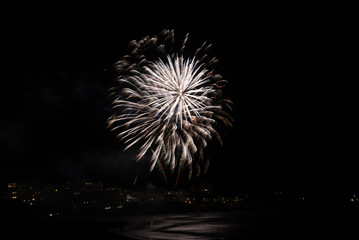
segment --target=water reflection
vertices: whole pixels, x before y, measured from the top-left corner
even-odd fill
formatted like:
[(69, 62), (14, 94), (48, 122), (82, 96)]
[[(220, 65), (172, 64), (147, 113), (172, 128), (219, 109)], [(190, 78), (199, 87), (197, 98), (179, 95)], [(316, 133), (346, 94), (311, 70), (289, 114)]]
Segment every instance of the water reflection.
[(263, 209), (261, 210), (251, 210), (235, 212), (216, 212), (160, 215), (124, 217), (120, 219), (122, 223), (120, 228), (114, 229), (115, 232), (121, 236), (125, 236), (131, 239), (172, 240), (176, 239), (187, 240), (195, 240), (220, 239), (224, 240), (263, 239), (274, 239), (278, 240), (291, 239), (358, 239), (359, 234), (358, 230), (359, 222), (357, 218), (357, 214), (346, 211), (321, 210), (307, 209), (309, 210), (299, 209)]
[(168, 240), (177, 239), (194, 240), (217, 239), (249, 239), (248, 231), (251, 221), (243, 222), (245, 221), (239, 221), (239, 216), (244, 220), (246, 215), (244, 212), (226, 213), (221, 212), (217, 213), (193, 213), (189, 214), (145, 216), (128, 217), (121, 220), (128, 224), (117, 230), (118, 234), (136, 239), (164, 239)]

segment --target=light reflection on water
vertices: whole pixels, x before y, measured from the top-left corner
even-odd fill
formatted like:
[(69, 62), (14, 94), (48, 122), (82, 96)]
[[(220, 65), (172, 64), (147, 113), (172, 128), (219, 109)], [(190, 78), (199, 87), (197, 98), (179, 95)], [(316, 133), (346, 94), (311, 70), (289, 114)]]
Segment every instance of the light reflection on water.
[(180, 214), (171, 214), (151, 216), (139, 216), (122, 218), (121, 220), (129, 224), (116, 231), (119, 235), (130, 237), (134, 239), (163, 239), (170, 240), (174, 239), (195, 240), (218, 239), (249, 239), (246, 230), (248, 223), (240, 222), (238, 221), (238, 214), (240, 214), (242, 218), (246, 216), (243, 212), (239, 213), (227, 213), (220, 212), (218, 213), (202, 213)]
[(303, 209), (291, 210), (270, 210), (249, 211), (227, 212), (189, 213), (187, 214), (169, 214), (146, 216), (139, 216), (123, 217), (118, 220), (125, 224), (118, 228), (112, 230), (119, 235), (128, 237), (132, 239), (161, 240), (217, 240), (272, 239), (280, 240), (289, 239), (358, 239), (359, 233), (359, 221), (356, 215), (334, 211), (315, 211), (313, 210), (303, 211)]

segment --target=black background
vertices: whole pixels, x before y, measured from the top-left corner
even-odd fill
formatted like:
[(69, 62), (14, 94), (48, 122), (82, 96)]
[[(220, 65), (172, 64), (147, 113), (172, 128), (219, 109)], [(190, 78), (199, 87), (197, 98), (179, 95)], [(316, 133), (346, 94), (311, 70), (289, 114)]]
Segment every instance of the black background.
[(0, 105), (2, 114), (0, 126), (1, 158), (0, 180), (47, 182), (70, 180), (92, 179), (126, 185), (131, 184), (138, 171), (134, 162), (135, 150), (123, 152), (113, 133), (106, 129), (106, 120), (111, 114), (111, 106), (106, 94), (110, 80), (100, 74), (128, 51), (128, 42), (146, 35), (154, 35), (165, 29), (175, 29), (176, 37), (182, 38), (186, 32), (190, 33), (188, 45), (196, 47), (206, 40), (214, 44), (211, 54), (219, 59), (218, 71), (230, 82), (224, 91), (234, 102), (234, 128), (222, 130), (224, 146), (213, 143), (208, 150), (211, 157), (211, 165), (204, 179), (211, 182), (215, 188), (227, 191), (270, 187), (310, 189), (350, 186), (351, 177), (345, 174), (344, 167), (333, 175), (334, 167), (322, 161), (318, 162), (312, 158), (313, 145), (311, 124), (312, 118), (311, 95), (315, 81), (310, 75), (304, 76), (301, 70), (309, 67), (307, 61), (310, 57), (305, 50), (312, 38), (307, 14), (301, 6), (277, 5), (248, 5), (220, 2), (214, 3), (204, 2), (195, 4), (191, 1), (182, 1), (164, 5), (152, 3), (128, 3), (101, 1), (75, 4), (52, 1), (46, 4), (9, 4), (1, 8), (1, 33), (0, 74), (1, 82)]

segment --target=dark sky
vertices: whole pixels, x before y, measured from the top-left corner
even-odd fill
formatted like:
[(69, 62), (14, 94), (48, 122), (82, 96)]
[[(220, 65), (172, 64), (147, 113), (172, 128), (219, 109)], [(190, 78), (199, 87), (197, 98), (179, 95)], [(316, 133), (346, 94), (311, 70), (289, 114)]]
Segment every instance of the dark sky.
[(318, 174), (318, 169), (312, 157), (312, 129), (311, 86), (310, 81), (291, 71), (291, 66), (302, 64), (304, 69), (307, 56), (301, 55), (302, 41), (309, 37), (304, 30), (307, 23), (300, 10), (292, 6), (253, 5), (249, 6), (221, 3), (206, 3), (193, 5), (191, 1), (180, 1), (167, 6), (137, 3), (127, 4), (104, 1), (75, 5), (52, 1), (46, 5), (28, 3), (24, 5), (10, 4), (1, 8), (1, 36), (0, 75), (1, 83), (0, 104), (2, 115), (0, 124), (1, 164), (0, 172), (2, 180), (60, 181), (67, 179), (96, 179), (128, 184), (137, 175), (134, 161), (135, 151), (121, 152), (121, 146), (106, 128), (106, 120), (112, 113), (106, 93), (110, 80), (105, 77), (100, 78), (102, 72), (128, 51), (127, 47), (130, 40), (156, 34), (163, 29), (175, 29), (176, 37), (183, 37), (185, 33), (190, 32), (189, 44), (196, 46), (207, 40), (215, 45), (211, 53), (220, 60), (218, 70), (229, 82), (226, 91), (235, 104), (234, 111), (235, 127), (223, 130), (224, 148), (212, 143), (210, 150), (211, 164), (206, 179), (218, 187), (240, 189), (244, 188), (274, 186), (309, 186), (313, 181), (320, 182), (321, 177), (329, 177), (324, 174)]

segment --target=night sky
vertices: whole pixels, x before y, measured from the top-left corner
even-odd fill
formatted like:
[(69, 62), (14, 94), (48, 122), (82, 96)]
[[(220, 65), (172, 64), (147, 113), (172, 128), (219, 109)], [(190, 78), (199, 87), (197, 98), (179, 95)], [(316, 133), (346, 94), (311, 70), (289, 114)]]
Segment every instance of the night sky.
[(330, 174), (322, 172), (312, 157), (312, 133), (311, 80), (292, 71), (292, 65), (302, 65), (305, 69), (307, 56), (301, 54), (303, 40), (310, 36), (304, 31), (306, 20), (294, 6), (277, 6), (267, 5), (249, 6), (221, 3), (206, 3), (194, 5), (191, 1), (177, 2), (167, 6), (138, 3), (126, 4), (105, 1), (87, 2), (84, 6), (52, 1), (46, 5), (28, 3), (20, 5), (14, 3), (1, 8), (0, 99), (1, 114), (0, 127), (1, 161), (0, 180), (51, 182), (70, 180), (92, 179), (126, 185), (132, 182), (136, 174), (135, 151), (121, 152), (122, 146), (106, 127), (106, 119), (112, 114), (110, 102), (106, 92), (112, 80), (102, 72), (128, 52), (128, 42), (145, 36), (157, 34), (164, 29), (175, 29), (176, 37), (182, 38), (186, 32), (190, 32), (189, 45), (198, 46), (206, 40), (214, 44), (211, 54), (219, 59), (218, 71), (230, 82), (225, 89), (227, 96), (234, 101), (234, 128), (222, 130), (224, 142), (223, 148), (213, 141), (208, 149), (211, 159), (210, 169), (204, 179), (218, 188), (238, 190), (267, 187), (289, 187), (302, 188), (332, 184)]

